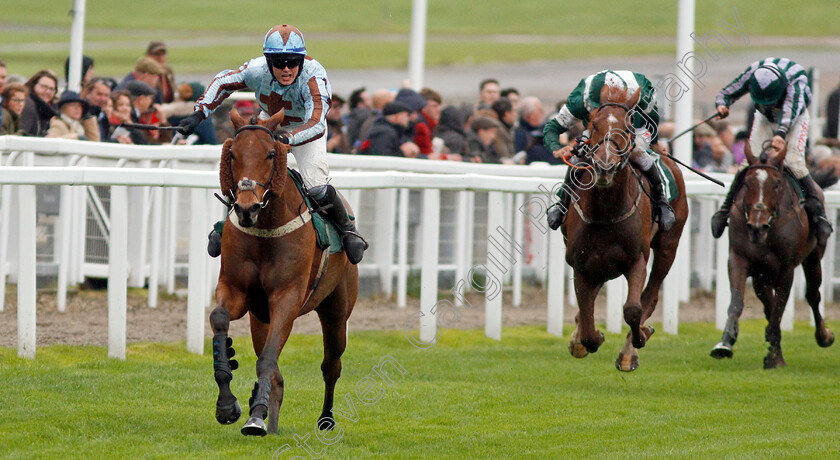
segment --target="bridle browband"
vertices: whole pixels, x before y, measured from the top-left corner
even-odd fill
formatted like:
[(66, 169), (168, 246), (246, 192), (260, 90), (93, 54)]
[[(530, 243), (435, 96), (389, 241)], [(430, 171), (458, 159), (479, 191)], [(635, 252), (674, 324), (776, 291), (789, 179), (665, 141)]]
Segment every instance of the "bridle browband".
[[(237, 183), (237, 193), (243, 191), (249, 191), (255, 194), (260, 201), (259, 202), (260, 208), (265, 208), (268, 204), (270, 190), (269, 185), (272, 181), (276, 169), (273, 161), (272, 164), (272, 169), (267, 184), (244, 177)], [(269, 129), (261, 125), (250, 124), (240, 127), (235, 131), (234, 138), (239, 135), (242, 131), (249, 130), (262, 130), (269, 134), (273, 141), (274, 137), (274, 133)], [(256, 194), (255, 186), (257, 185), (261, 186), (265, 189), (262, 197)], [(233, 201), (236, 201), (236, 194), (234, 194)], [(273, 155), (278, 155), (275, 151)]]

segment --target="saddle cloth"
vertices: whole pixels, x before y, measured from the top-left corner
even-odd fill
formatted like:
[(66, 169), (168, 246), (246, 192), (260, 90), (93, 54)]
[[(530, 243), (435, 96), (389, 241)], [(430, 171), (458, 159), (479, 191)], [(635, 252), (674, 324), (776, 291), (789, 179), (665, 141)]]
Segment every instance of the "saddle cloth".
[(666, 197), (669, 202), (679, 197), (679, 193), (675, 178), (669, 168), (666, 167), (662, 164), (660, 155), (648, 149), (648, 153), (654, 159), (654, 166), (659, 171), (664, 183), (666, 193)]
[[(293, 169), (288, 168), (289, 175), (292, 179), (310, 211), (312, 217), (311, 221), (316, 231), (316, 243), (319, 249), (325, 249), (329, 247), (329, 253), (334, 254), (343, 251), (342, 239), (340, 234), (334, 224), (324, 217), (322, 213), (318, 212), (313, 212), (314, 207), (311, 199), (304, 191), (303, 181), (299, 172)], [(351, 219), (355, 220), (355, 216), (350, 216)]]

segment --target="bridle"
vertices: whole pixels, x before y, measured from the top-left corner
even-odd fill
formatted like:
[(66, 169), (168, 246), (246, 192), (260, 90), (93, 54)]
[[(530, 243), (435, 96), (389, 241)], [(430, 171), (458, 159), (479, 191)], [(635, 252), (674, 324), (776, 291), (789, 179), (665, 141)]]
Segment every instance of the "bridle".
[[(244, 191), (251, 191), (259, 200), (260, 208), (264, 208), (268, 205), (270, 189), (268, 184), (272, 182), (273, 177), (275, 173), (275, 167), (274, 156), (278, 153), (272, 148), (269, 152), (268, 159), (272, 160), (272, 168), (267, 183), (264, 183), (245, 177), (238, 181), (237, 186), (237, 192), (232, 196), (234, 203), (237, 199), (238, 193)], [(240, 134), (243, 130), (261, 130), (267, 132), (273, 140), (274, 133), (264, 126), (251, 124), (240, 127), (235, 131), (234, 138)], [(256, 194), (256, 190), (257, 184), (265, 189), (262, 197)]]
[[(583, 148), (584, 148), (591, 158), (594, 158), (594, 153), (607, 141), (611, 142), (618, 150), (622, 150), (622, 147), (614, 140), (612, 135), (604, 137), (599, 141), (593, 145), (590, 145), (588, 140)], [(617, 166), (616, 170), (620, 170), (624, 168), (629, 160), (632, 147), (630, 147), (635, 139), (635, 132), (622, 130), (624, 133), (628, 134), (628, 143), (624, 148), (625, 152), (621, 154), (622, 159)], [(611, 102), (606, 102), (598, 107), (595, 112), (597, 112), (606, 107), (617, 107), (622, 109), (627, 113), (631, 112), (632, 109), (621, 103)], [(597, 160), (590, 160), (597, 162)]]

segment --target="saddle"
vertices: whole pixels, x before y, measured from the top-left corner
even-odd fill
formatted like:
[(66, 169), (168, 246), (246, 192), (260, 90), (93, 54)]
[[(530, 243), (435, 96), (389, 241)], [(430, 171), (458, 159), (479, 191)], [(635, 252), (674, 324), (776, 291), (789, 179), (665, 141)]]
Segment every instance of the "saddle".
[[(287, 170), (301, 196), (310, 212), (312, 218), (311, 220), (316, 232), (316, 243), (319, 249), (323, 249), (329, 248), (329, 253), (332, 254), (342, 252), (343, 248), (341, 235), (333, 223), (324, 217), (323, 213), (316, 208), (313, 201), (306, 192), (302, 177), (299, 172), (289, 167)], [(355, 220), (355, 217), (351, 215), (350, 219)]]

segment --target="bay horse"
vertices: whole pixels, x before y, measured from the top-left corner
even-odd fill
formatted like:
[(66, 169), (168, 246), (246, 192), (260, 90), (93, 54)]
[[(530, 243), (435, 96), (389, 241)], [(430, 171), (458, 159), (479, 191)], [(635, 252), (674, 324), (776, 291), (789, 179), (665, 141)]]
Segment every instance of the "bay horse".
[[(677, 222), (667, 232), (659, 231), (659, 224), (652, 219), (652, 202), (644, 196), (647, 191), (628, 162), (634, 142), (634, 128), (629, 121), (640, 96), (640, 89), (628, 96), (626, 89), (603, 86), (599, 106), (591, 112), (588, 129), (591, 134), (587, 148), (588, 165), (577, 171), (574, 177), (585, 171), (591, 180), (579, 184), (579, 198), (572, 205), (576, 212), (569, 211), (562, 231), (567, 240), (566, 261), (574, 270), (574, 284), (579, 310), (575, 318), (576, 324), (568, 348), (574, 357), (582, 358), (598, 350), (604, 339), (604, 334), (596, 330), (594, 322), (594, 302), (599, 291), (606, 281), (624, 276), (628, 284), (628, 295), (623, 308), (623, 315), (630, 331), (615, 363), (617, 370), (628, 372), (638, 369), (638, 349), (643, 347), (655, 330), (644, 324), (653, 312), (658, 301), (660, 286), (673, 263), (688, 211), (684, 182), (680, 171), (672, 160), (663, 154), (662, 165), (670, 170), (675, 180), (679, 195), (671, 202)], [(646, 286), (647, 264), (652, 248), (654, 257), (650, 277)]]
[(734, 200), (729, 222), (729, 253), (728, 268), (731, 296), (727, 320), (721, 340), (711, 351), (711, 356), (718, 359), (733, 357), (732, 348), (737, 339), (739, 331), (738, 322), (743, 309), (746, 277), (752, 277), (754, 290), (762, 304), (768, 324), (765, 331), (765, 339), (769, 344), (768, 353), (764, 359), (764, 369), (770, 369), (786, 365), (782, 352), (780, 323), (792, 286), (796, 266), (802, 265), (806, 281), (806, 298), (815, 318), (815, 338), (819, 347), (829, 347), (834, 341), (834, 333), (827, 328), (819, 310), (821, 295), (819, 290), (822, 276), (820, 263), (825, 251), (825, 245), (819, 245), (804, 208), (800, 205), (797, 192), (783, 168), (786, 149), (774, 156), (768, 142), (759, 157), (755, 157), (749, 145), (745, 149), (748, 164), (743, 180), (743, 185)]
[(215, 408), (218, 423), (231, 424), (239, 420), (241, 409), (229, 385), (238, 363), (230, 359), (234, 354), (228, 334), (229, 323), (248, 313), (254, 350), (258, 357), (256, 365), (257, 379), (250, 402), (250, 417), (240, 431), (245, 435), (263, 435), (277, 432), (278, 419), (284, 391), (284, 381), (278, 365), (279, 355), (291, 332), (295, 319), (313, 310), (317, 311), (323, 330), (324, 357), (321, 368), (326, 388), (322, 412), (318, 422), (319, 429), (332, 429), (335, 423), (332, 414), (334, 389), (341, 372), (341, 357), (346, 347), (347, 321), (358, 297), (358, 267), (349, 263), (343, 251), (330, 255), (316, 247), (316, 234), (302, 196), (287, 173), (287, 154), (290, 147), (274, 139), (272, 132), (283, 120), (284, 114), (282, 110), (266, 121), (246, 121), (233, 109), (229, 117), (237, 133), (223, 144), (220, 169), (220, 190), (234, 202), (222, 234), (221, 270), (215, 294), (218, 305), (209, 315), (213, 332), (214, 373), (220, 391)]

